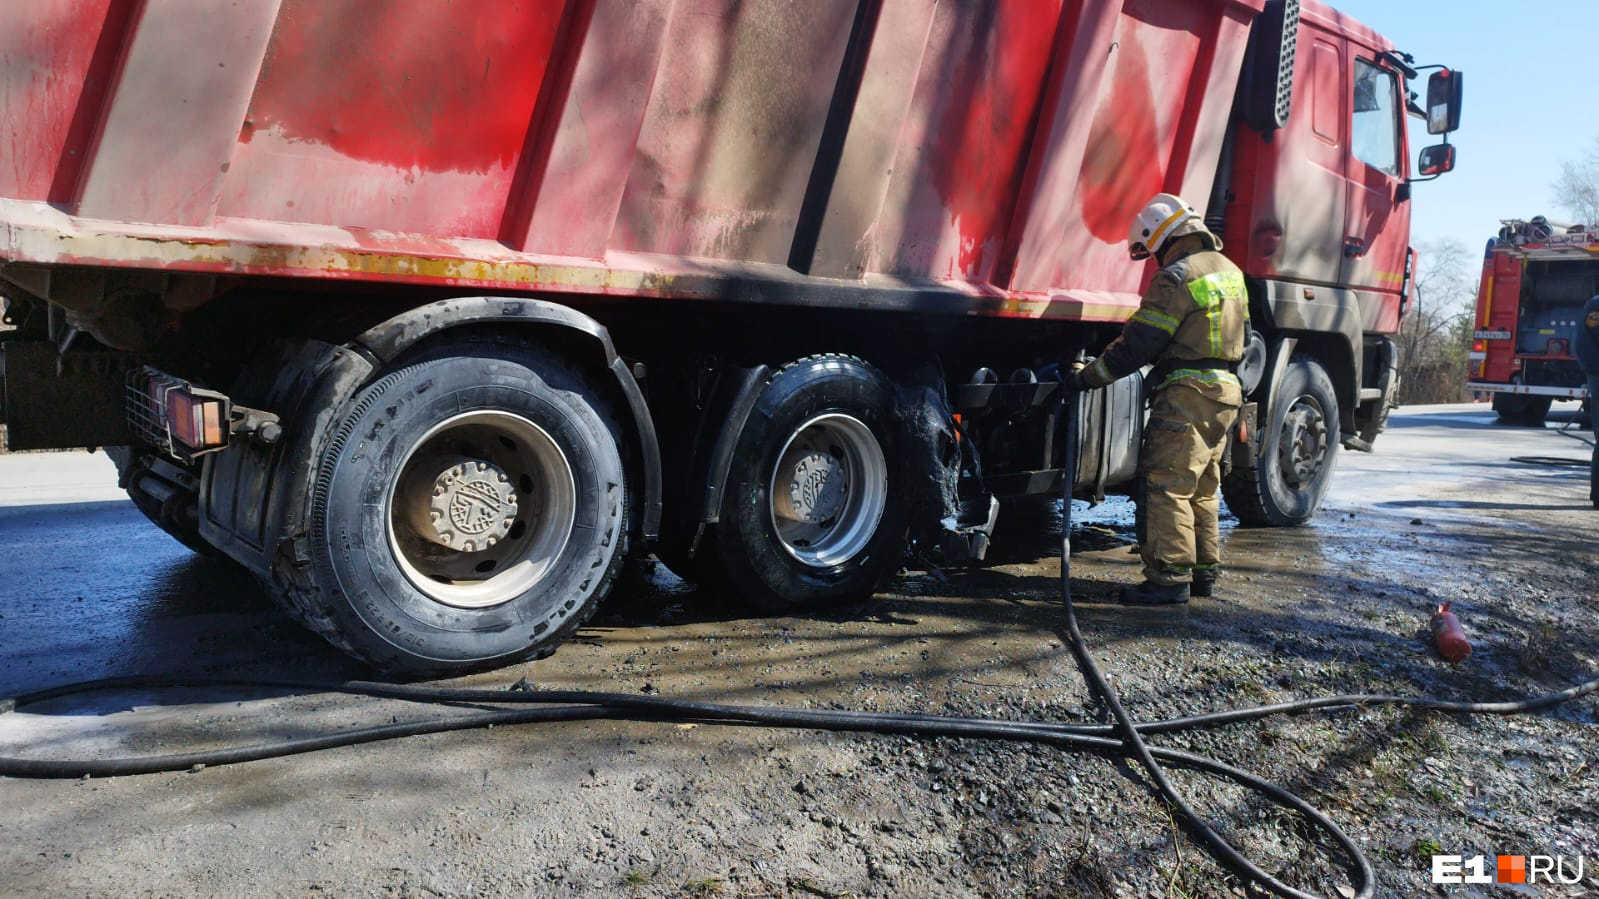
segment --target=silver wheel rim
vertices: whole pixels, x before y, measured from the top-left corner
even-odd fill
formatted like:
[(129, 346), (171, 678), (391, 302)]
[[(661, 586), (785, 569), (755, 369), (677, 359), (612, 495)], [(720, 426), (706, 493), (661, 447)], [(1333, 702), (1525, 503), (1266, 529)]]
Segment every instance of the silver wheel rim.
[(1311, 395), (1301, 395), (1289, 408), (1284, 419), (1278, 451), (1280, 467), (1286, 483), (1296, 486), (1304, 486), (1314, 482), (1324, 466), (1327, 444), (1327, 428), (1325, 416), (1318, 402)]
[(794, 431), (780, 453), (769, 483), (769, 511), (774, 531), (786, 552), (805, 566), (822, 569), (837, 566), (861, 554), (875, 534), (887, 504), (887, 466), (881, 446), (872, 431), (861, 421), (847, 414), (831, 413), (811, 418)]
[(566, 547), (575, 523), (577, 489), (572, 469), (564, 453), (543, 428), (518, 414), (484, 410), (460, 414), (437, 424), (410, 447), (389, 487), (384, 510), (390, 549), (399, 568), (414, 587), (434, 601), (456, 608), (481, 609), (503, 604), (531, 590), (544, 578)]

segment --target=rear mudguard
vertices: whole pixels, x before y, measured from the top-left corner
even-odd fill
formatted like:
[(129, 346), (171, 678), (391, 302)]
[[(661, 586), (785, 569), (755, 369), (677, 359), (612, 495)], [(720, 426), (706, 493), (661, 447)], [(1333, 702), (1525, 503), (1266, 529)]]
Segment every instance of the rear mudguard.
[(253, 570), (266, 574), (277, 555), (308, 564), (306, 501), (315, 468), (310, 462), (320, 457), (355, 394), (422, 340), (465, 326), (485, 326), (557, 328), (589, 338), (595, 359), (611, 373), (631, 415), (624, 424), (634, 438), (642, 490), (641, 519), (635, 527), (635, 548), (646, 546), (658, 536), (661, 514), (661, 464), (656, 431), (635, 374), (616, 351), (605, 328), (590, 317), (552, 302), (517, 298), (471, 297), (437, 302), (410, 310), (369, 329), (342, 347), (316, 340), (280, 345), (267, 357), (250, 366), (233, 393), (235, 401), (278, 413), (284, 424), (284, 438), (270, 447), (245, 440), (206, 458), (202, 481), (200, 530), (206, 541)]

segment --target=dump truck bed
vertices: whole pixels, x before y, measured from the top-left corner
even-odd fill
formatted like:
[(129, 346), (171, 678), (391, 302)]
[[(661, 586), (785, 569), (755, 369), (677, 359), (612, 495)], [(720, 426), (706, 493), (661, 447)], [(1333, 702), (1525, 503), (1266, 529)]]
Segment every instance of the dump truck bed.
[(1203, 201), (1214, 180), (1251, 21), (1264, 0), (1146, 0), (1063, 5), (1059, 0), (848, 2), (537, 0), (462, 6), (438, 0), (267, 0), (225, 5), (196, 0), (40, 0), (0, 8), (0, 257), (5, 262), (414, 283), (499, 291), (690, 297), (1111, 320), (1126, 316), (1148, 271), (1127, 263), (1124, 227), (1148, 196), (1165, 188)]

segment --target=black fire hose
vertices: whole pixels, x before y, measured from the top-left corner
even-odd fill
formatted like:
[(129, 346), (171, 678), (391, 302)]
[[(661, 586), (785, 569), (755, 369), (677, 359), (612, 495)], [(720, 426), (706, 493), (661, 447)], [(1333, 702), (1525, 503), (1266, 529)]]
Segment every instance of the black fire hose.
[(1521, 464), (1549, 467), (1569, 467), (1581, 469), (1586, 469), (1590, 467), (1590, 460), (1572, 457), (1534, 456), (1520, 456), (1516, 457), (1510, 457), (1509, 461)]
[(497, 690), (284, 679), (219, 679), (187, 675), (139, 676), (81, 682), (0, 700), (0, 714), (60, 698), (107, 690), (234, 687), (316, 691), (422, 703), (480, 706), (443, 717), (229, 749), (127, 758), (63, 760), (0, 757), (0, 776), (36, 778), (81, 778), (187, 771), (425, 734), (538, 722), (606, 719), (798, 728), (900, 735), (1033, 742), (1114, 758), (1136, 756), (1164, 798), (1180, 811), (1185, 826), (1220, 863), (1238, 876), (1286, 897), (1314, 897), (1281, 882), (1248, 861), (1179, 796), (1163, 772), (1162, 763), (1225, 777), (1301, 814), (1331, 835), (1349, 857), (1359, 899), (1373, 895), (1375, 878), (1371, 864), (1336, 824), (1301, 798), (1246, 771), (1205, 756), (1147, 744), (1143, 737), (1320, 709), (1394, 705), (1454, 713), (1516, 714), (1546, 708), (1599, 691), (1599, 680), (1518, 702), (1474, 703), (1373, 694), (1347, 694), (1135, 724), (1095, 665), (1076, 621), (1070, 586), (1070, 525), (1072, 481), (1076, 466), (1076, 404), (1065, 403), (1067, 447), (1063, 492), (1062, 587), (1069, 641), (1091, 689), (1104, 700), (1115, 720), (1112, 724), (1082, 725), (912, 714), (727, 705), (632, 694), (558, 690)]
[[(1069, 642), (1087, 684), (1104, 702), (1115, 720), (1115, 731), (1125, 752), (1137, 759), (1161, 795), (1175, 809), (1188, 831), (1218, 863), (1247, 881), (1261, 885), (1278, 895), (1298, 899), (1319, 899), (1315, 895), (1298, 890), (1258, 867), (1228, 842), (1179, 794), (1089, 652), (1076, 618), (1070, 579), (1070, 556), (1071, 512), (1077, 465), (1079, 425), (1075, 392), (1067, 392), (1063, 410), (1066, 417), (1064, 470), (1062, 480), (1062, 507), (1063, 511), (1061, 585)], [(1355, 867), (1356, 899), (1369, 899), (1375, 891), (1375, 872), (1362, 851), (1330, 818), (1290, 792), (1262, 781), (1266, 788), (1261, 790), (1276, 803), (1294, 808), (1337, 842)]]

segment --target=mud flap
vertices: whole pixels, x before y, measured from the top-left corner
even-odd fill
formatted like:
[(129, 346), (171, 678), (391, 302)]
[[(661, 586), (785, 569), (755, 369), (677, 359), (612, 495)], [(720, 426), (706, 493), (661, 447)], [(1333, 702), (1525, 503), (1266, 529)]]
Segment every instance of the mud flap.
[(1224, 480), (1233, 469), (1244, 470), (1253, 470), (1258, 466), (1261, 438), (1257, 425), (1259, 405), (1250, 401), (1242, 406), (1229, 436), (1229, 452), (1223, 454), (1221, 475)]
[(1345, 446), (1370, 453), (1373, 441), (1385, 429), (1389, 411), (1394, 407), (1400, 380), (1397, 362), (1397, 351), (1391, 338), (1383, 337), (1375, 339), (1368, 338), (1366, 371), (1375, 376), (1379, 397), (1359, 404), (1355, 412), (1355, 424), (1358, 436), (1355, 440), (1345, 442)]
[(284, 439), (268, 446), (254, 441), (236, 441), (225, 450), (206, 457), (201, 482), (199, 535), (208, 543), (255, 572), (267, 574), (281, 543), (287, 544), (304, 530), (303, 514), (313, 466), (308, 461), (316, 459), (349, 398), (370, 378), (373, 368), (370, 358), (349, 349), (314, 340), (296, 344), (282, 344), (248, 367), (231, 395), (252, 406), (278, 412), (283, 423)]

